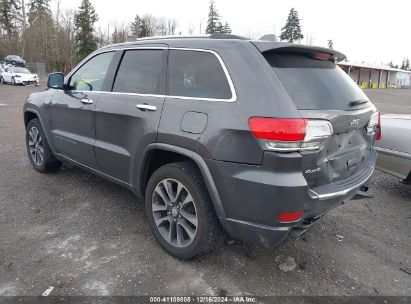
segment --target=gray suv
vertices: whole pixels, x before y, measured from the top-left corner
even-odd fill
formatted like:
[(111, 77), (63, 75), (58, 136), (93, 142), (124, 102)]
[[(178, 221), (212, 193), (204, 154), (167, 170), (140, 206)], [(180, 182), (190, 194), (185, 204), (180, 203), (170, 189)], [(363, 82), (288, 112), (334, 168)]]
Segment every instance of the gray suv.
[(361, 188), (372, 174), (376, 157), (373, 145), (375, 138), (379, 136), (379, 114), (364, 93), (334, 62), (345, 59), (343, 54), (330, 49), (266, 41), (252, 41), (235, 36), (221, 36), (145, 39), (101, 48), (90, 55), (65, 77), (60, 73), (49, 74), (48, 90), (30, 95), (24, 107), (24, 120), (27, 132), (26, 141), (31, 164), (38, 172), (50, 172), (59, 169), (62, 161), (67, 161), (128, 188), (144, 199), (147, 218), (155, 238), (166, 252), (181, 259), (189, 259), (208, 252), (220, 244), (226, 232), (234, 238), (273, 247), (289, 236), (296, 238), (309, 226), (329, 210), (361, 193)]

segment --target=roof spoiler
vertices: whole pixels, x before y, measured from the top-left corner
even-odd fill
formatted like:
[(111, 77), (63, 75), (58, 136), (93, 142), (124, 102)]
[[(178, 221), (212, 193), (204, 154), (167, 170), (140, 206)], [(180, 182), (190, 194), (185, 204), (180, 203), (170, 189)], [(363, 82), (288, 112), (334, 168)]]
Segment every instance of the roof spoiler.
[(347, 58), (343, 53), (327, 48), (311, 46), (304, 45), (294, 44), (283, 42), (278, 42), (256, 41), (250, 41), (261, 53), (271, 52), (280, 53), (292, 53), (303, 54), (309, 56), (313, 58), (317, 58), (315, 54), (327, 54), (331, 56), (318, 59), (324, 59), (333, 61), (338, 62), (342, 61)]

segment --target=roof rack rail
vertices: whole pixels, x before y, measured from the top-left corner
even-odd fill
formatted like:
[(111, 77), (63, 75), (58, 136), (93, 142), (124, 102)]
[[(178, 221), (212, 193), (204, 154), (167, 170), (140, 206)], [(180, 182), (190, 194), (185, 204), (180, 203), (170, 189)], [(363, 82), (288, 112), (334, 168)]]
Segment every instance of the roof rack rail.
[(230, 34), (222, 33), (214, 33), (210, 35), (209, 38), (214, 39), (236, 39), (245, 40), (249, 40), (249, 38), (242, 36)]
[(137, 38), (134, 38), (134, 40), (127, 41), (129, 42), (138, 41), (153, 40), (157, 40), (178, 39), (191, 39), (208, 38), (211, 36), (209, 35), (165, 35), (161, 36), (153, 36)]
[(129, 37), (127, 41), (122, 43), (117, 43), (104, 46), (100, 49), (104, 49), (109, 48), (113, 46), (118, 46), (131, 45), (134, 43), (141, 41), (154, 41), (158, 40), (179, 39), (233, 39), (246, 40), (250, 40), (249, 38), (241, 36), (229, 34), (219, 33), (213, 33), (215, 34), (199, 35), (191, 35), (187, 36), (181, 35), (173, 35), (159, 36), (143, 37), (141, 38)]

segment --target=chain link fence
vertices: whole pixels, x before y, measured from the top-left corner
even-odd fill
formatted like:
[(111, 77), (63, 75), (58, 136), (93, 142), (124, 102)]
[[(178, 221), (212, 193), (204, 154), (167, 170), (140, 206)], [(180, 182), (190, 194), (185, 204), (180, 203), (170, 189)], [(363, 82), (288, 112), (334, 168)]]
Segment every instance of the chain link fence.
[(35, 62), (37, 63), (26, 63), (26, 65), (32, 73), (39, 74), (37, 75), (41, 78), (46, 78), (48, 74), (46, 69), (46, 65), (45, 63), (41, 63)]

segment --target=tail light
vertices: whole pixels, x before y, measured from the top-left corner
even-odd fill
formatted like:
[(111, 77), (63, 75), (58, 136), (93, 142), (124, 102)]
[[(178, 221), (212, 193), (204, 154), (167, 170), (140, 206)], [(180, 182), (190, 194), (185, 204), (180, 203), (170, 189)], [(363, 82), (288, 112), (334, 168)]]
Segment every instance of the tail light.
[(329, 60), (332, 56), (331, 54), (318, 52), (314, 54), (314, 59), (321, 60)]
[(374, 112), (371, 116), (366, 128), (367, 130), (367, 134), (370, 135), (376, 135), (375, 139), (377, 140), (381, 140), (381, 127), (380, 112)]
[(314, 150), (319, 149), (324, 140), (333, 134), (332, 125), (327, 121), (318, 120), (298, 119), (266, 118), (258, 117), (253, 117), (249, 119), (249, 125), (253, 134), (260, 143), (263, 149), (268, 150), (282, 152), (288, 152), (306, 150)]

